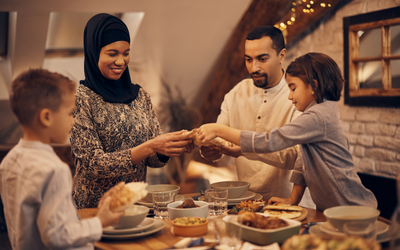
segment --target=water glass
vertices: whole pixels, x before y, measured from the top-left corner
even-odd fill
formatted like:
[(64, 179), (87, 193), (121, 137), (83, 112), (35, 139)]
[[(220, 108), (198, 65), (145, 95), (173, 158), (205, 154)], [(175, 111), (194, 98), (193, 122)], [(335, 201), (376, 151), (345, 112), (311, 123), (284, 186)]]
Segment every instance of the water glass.
[(376, 240), (376, 236), (375, 223), (367, 222), (361, 222), (354, 221), (350, 222), (346, 222), (343, 227), (343, 231), (347, 236), (367, 239), (372, 241)]
[(233, 223), (237, 222), (238, 217), (237, 216), (227, 217), (225, 222), (221, 217), (215, 217), (211, 219), (214, 225), (216, 235), (216, 239), (220, 246), (222, 246), (227, 249), (237, 250), (241, 248), (242, 242), (241, 236), (242, 234), (242, 227), (236, 225)]
[(168, 211), (168, 204), (174, 201), (175, 197), (175, 193), (155, 193), (152, 195), (153, 199), (153, 205), (155, 217), (154, 218), (160, 219), (164, 219), (169, 218)]
[(228, 203), (228, 190), (211, 189), (207, 189), (205, 192), (205, 201), (208, 202), (209, 208), (208, 212), (209, 216), (217, 216), (222, 215), (227, 211)]

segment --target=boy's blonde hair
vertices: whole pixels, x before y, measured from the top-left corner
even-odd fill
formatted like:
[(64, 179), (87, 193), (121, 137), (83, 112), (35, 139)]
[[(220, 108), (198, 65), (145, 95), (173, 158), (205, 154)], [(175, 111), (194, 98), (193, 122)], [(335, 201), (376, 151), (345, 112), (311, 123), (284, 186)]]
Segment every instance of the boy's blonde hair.
[(29, 69), (18, 76), (12, 83), (10, 97), (10, 104), (13, 111), (22, 125), (27, 126), (31, 125), (36, 115), (38, 115), (41, 110), (47, 108), (55, 112), (59, 109), (63, 101), (63, 96), (74, 93), (77, 87), (75, 82), (64, 76), (58, 73), (51, 72), (43, 69)]

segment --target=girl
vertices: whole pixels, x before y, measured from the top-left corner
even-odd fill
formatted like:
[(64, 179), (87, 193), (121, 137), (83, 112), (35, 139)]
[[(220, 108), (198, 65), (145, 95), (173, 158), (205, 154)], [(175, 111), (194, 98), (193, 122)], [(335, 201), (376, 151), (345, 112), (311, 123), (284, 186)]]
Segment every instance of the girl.
[(269, 200), (269, 204), (276, 202), (298, 205), (303, 195), (305, 187), (309, 188), (311, 196), (318, 210), (323, 210), (330, 207), (342, 205), (363, 205), (377, 208), (377, 201), (372, 192), (364, 187), (354, 169), (354, 165), (349, 150), (349, 143), (341, 125), (339, 111), (336, 103), (340, 98), (340, 94), (344, 83), (337, 65), (329, 56), (319, 53), (309, 53), (298, 58), (287, 67), (286, 78), (290, 91), (289, 98), (299, 111), (304, 112), (297, 119), (282, 127), (273, 129), (270, 133), (266, 133), (247, 131), (242, 131), (217, 124), (207, 124), (200, 127), (199, 132), (201, 140), (209, 140), (218, 136), (241, 146), (242, 153), (266, 153), (278, 151), (301, 143), (301, 156), (297, 160), (291, 179), (294, 184), (291, 197), (285, 199), (273, 197)]

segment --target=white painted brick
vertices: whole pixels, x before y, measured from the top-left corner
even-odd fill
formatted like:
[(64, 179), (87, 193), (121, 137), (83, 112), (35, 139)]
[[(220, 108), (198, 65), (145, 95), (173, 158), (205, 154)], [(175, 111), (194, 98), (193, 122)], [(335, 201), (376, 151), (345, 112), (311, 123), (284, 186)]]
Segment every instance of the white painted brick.
[(381, 135), (394, 136), (396, 132), (396, 125), (391, 125), (379, 123), (369, 123), (365, 124), (365, 133), (371, 135)]
[(350, 144), (357, 144), (357, 138), (358, 136), (354, 134), (347, 134), (347, 138), (348, 138)]
[(356, 119), (357, 121), (370, 122), (375, 122), (379, 121), (379, 118), (380, 112), (378, 109), (366, 108), (360, 108), (357, 113), (356, 115)]
[(374, 141), (374, 146), (382, 148), (390, 149), (395, 151), (400, 152), (400, 139), (395, 139), (392, 137), (379, 136), (375, 136)]
[(357, 138), (357, 143), (364, 146), (368, 147), (372, 147), (373, 145), (374, 137), (372, 136), (363, 135), (359, 135)]
[(400, 126), (398, 126), (396, 130), (395, 137), (395, 138), (400, 139)]
[(350, 123), (349, 122), (341, 121), (342, 126), (345, 133), (348, 133), (350, 130)]
[(354, 150), (354, 146), (352, 144), (351, 146), (350, 144), (349, 149), (350, 154), (353, 154)]
[(369, 158), (363, 158), (359, 160), (358, 167), (357, 171), (362, 172), (371, 172), (375, 171), (375, 164), (374, 160), (373, 160)]
[(347, 106), (343, 106), (339, 105), (340, 115), (341, 120), (348, 121), (354, 121), (356, 116), (357, 110), (356, 108), (351, 108)]
[(397, 156), (396, 152), (394, 152), (390, 150), (378, 148), (366, 148), (365, 155), (375, 160), (386, 161), (390, 161), (388, 162), (394, 161), (396, 160), (396, 156)]
[(392, 162), (376, 161), (375, 164), (375, 171), (378, 173), (386, 174), (392, 177), (392, 178), (396, 178), (396, 177), (400, 172), (400, 166), (399, 162)]
[(400, 109), (386, 109), (381, 112), (380, 119), (381, 122), (384, 123), (399, 125), (400, 125)]
[(353, 156), (353, 163), (355, 167), (355, 169), (358, 173), (359, 171), (359, 166), (360, 158), (359, 158), (355, 156)]
[(365, 154), (365, 148), (361, 146), (357, 146), (359, 145), (355, 146), (354, 149), (353, 154), (356, 156), (363, 157)]
[(350, 128), (350, 132), (356, 134), (364, 134), (365, 132), (365, 124), (359, 122), (355, 122), (351, 124)]

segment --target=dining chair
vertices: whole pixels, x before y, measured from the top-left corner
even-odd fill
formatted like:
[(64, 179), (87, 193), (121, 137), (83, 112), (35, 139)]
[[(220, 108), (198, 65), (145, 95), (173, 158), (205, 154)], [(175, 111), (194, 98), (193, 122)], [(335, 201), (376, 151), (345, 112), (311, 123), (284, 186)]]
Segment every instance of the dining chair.
[(378, 210), (380, 210), (380, 216), (386, 219), (390, 220), (393, 213), (396, 207), (397, 203), (397, 188), (396, 179), (389, 178), (363, 173), (357, 173), (360, 178), (363, 185), (372, 192), (373, 192), (377, 200), (378, 204)]

